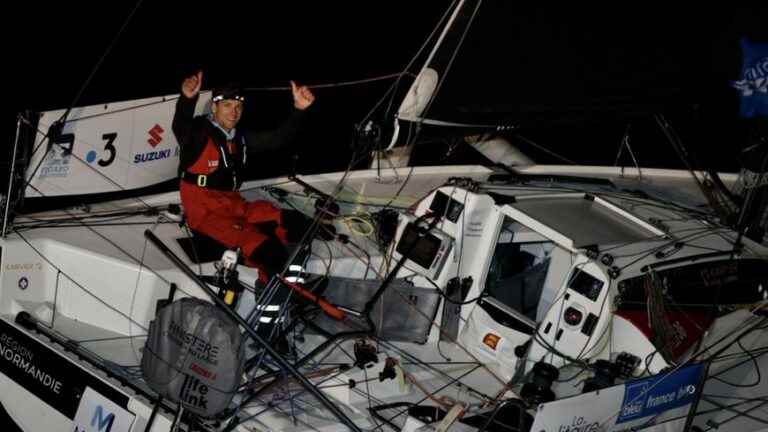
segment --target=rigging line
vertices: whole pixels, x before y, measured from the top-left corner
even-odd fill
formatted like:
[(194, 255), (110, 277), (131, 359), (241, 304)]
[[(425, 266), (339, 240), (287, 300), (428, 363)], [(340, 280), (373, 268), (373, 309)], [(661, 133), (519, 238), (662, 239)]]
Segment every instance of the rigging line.
[[(732, 335), (741, 330), (742, 327), (757, 327), (755, 326), (749, 326), (748, 319), (741, 325), (719, 339), (708, 347), (700, 348), (697, 353), (695, 353), (683, 362), (675, 366), (670, 370), (662, 375), (660, 379), (636, 396), (633, 400), (629, 402), (630, 404), (634, 402), (639, 398), (643, 396), (663, 381), (667, 379), (673, 373), (690, 363), (700, 354), (710, 349)], [(599, 423), (600, 427), (604, 426), (609, 421), (620, 413), (620, 409)], [(738, 340), (755, 329), (747, 328), (747, 331), (738, 336), (736, 340)], [(719, 353), (715, 353), (712, 357), (704, 360), (703, 363), (707, 363)], [(758, 324), (765, 322), (768, 318), (760, 318)], [(731, 343), (721, 350), (728, 349), (726, 348), (734, 343), (734, 342)], [(688, 417), (692, 414), (695, 414), (693, 412), (684, 417)], [(754, 309), (759, 309), (760, 307)]]
[(380, 105), (386, 100), (388, 95), (391, 95), (387, 108), (385, 112), (385, 117), (389, 117), (395, 94), (394, 90), (399, 86), (404, 76), (412, 76), (410, 73), (410, 69), (426, 48), (437, 32), (442, 26), (444, 22), (449, 15), (450, 10), (454, 7), (458, 0), (453, 0), (452, 4), (447, 8), (438, 22), (422, 45), (412, 57), (400, 75), (379, 100), (360, 122), (359, 124), (364, 124), (373, 114)]
[[(58, 143), (53, 143), (45, 152), (30, 176), (25, 181), (20, 189), (22, 193), (19, 195), (18, 202), (24, 196), (23, 191), (28, 187), (32, 188), (44, 198), (49, 198), (31, 184), (35, 177), (39, 168), (45, 160), (50, 149), (55, 145), (68, 152), (67, 157), (71, 157), (83, 164), (88, 169), (94, 172), (105, 179), (120, 191), (129, 191), (122, 187), (119, 183), (108, 176), (67, 149), (62, 145)], [(151, 209), (154, 208), (137, 196), (130, 198), (139, 202), (147, 208)], [(37, 133), (42, 133), (38, 127)]]
[[(456, 273), (456, 277), (461, 284), (461, 269), (466, 232), (466, 212), (462, 211), (459, 219), (461, 226), (461, 231), (456, 240), (459, 251), (458, 256)], [(467, 208), (466, 204), (470, 193), (469, 190), (463, 189), (464, 193), (464, 199), (462, 204), (462, 208)], [(443, 224), (445, 224), (445, 219), (448, 213), (449, 206), (447, 204), (442, 216)], [(458, 187), (454, 185), (451, 195), (452, 197)]]
[(93, 218), (110, 217), (128, 215), (138, 215), (145, 214), (147, 210), (141, 209), (132, 210), (130, 209), (111, 209), (107, 210), (90, 210), (86, 215), (73, 217), (67, 213), (61, 214), (56, 214), (53, 210), (46, 213), (54, 213), (50, 216), (46, 217), (43, 215), (39, 216), (29, 215), (23, 215), (18, 218), (24, 220), (28, 219), (33, 221), (44, 222), (49, 221), (70, 220), (74, 218), (79, 219)]
[[(643, 197), (628, 191), (610, 191), (601, 188), (594, 192), (596, 195), (611, 197), (650, 206), (661, 208), (671, 211), (682, 212), (691, 216), (698, 215), (698, 217), (710, 216), (710, 214), (699, 209), (686, 207), (680, 204), (666, 201), (662, 201), (652, 196)], [(484, 184), (484, 189), (497, 189), (506, 190), (511, 189), (524, 191), (529, 190), (537, 191), (542, 190), (566, 191), (573, 192), (584, 193), (584, 189), (579, 189), (572, 187), (568, 187), (561, 185), (553, 186), (551, 181), (543, 185), (513, 186), (490, 184)]]
[[(341, 87), (363, 84), (396, 78), (400, 78), (404, 75), (413, 75), (405, 71), (403, 71), (379, 76), (355, 80), (332, 83), (328, 83), (305, 85), (311, 89), (317, 89)], [(242, 90), (249, 91), (283, 91), (293, 89), (289, 86), (268, 86), (266, 87), (247, 87)]]
[[(148, 243), (148, 239), (145, 235), (144, 240), (144, 245), (142, 251), (139, 267), (136, 278), (136, 283), (132, 294), (129, 312), (131, 318), (134, 314), (134, 310), (136, 298), (138, 291), (142, 273)], [(134, 344), (134, 339), (131, 337), (130, 340), (131, 351), (137, 363), (141, 363), (141, 359), (139, 359), (136, 348)], [(129, 322), (128, 331), (129, 337), (133, 335), (133, 327)], [(187, 349), (187, 353), (183, 354), (185, 358), (187, 356), (192, 348), (191, 344)], [(156, 229), (157, 225), (156, 223), (152, 230)], [(171, 291), (173, 288), (169, 288)]]
[[(124, 225), (151, 224), (157, 221), (147, 222), (118, 222), (142, 216), (155, 216), (154, 212), (159, 210), (153, 207), (152, 211), (123, 212), (111, 214), (93, 215), (85, 214), (81, 216), (60, 217), (47, 219), (38, 219), (33, 217), (19, 218), (20, 222), (15, 227), (23, 227), (28, 229), (43, 228), (53, 228), (70, 224), (74, 224), (74, 226), (91, 225), (96, 226), (105, 224), (108, 225)], [(175, 222), (170, 220), (156, 223), (170, 223)], [(87, 212), (87, 209), (83, 209), (82, 212)]]
[[(194, 241), (190, 242), (194, 257), (198, 265), (198, 272), (201, 276), (203, 273), (202, 266), (202, 262), (199, 257), (196, 246)], [(184, 229), (187, 234), (188, 238), (193, 239), (193, 237), (186, 220), (186, 218), (183, 222)], [(145, 243), (146, 246), (146, 240)]]
[[(339, 370), (334, 374), (315, 383), (315, 385), (318, 389), (343, 386), (349, 386), (349, 382), (336, 385), (326, 386), (324, 384), (332, 380), (342, 381), (338, 376), (346, 372)], [(299, 389), (297, 393), (289, 398), (291, 402), (303, 402), (299, 398), (307, 393), (305, 389)], [(277, 378), (285, 384), (286, 390), (290, 392), (290, 384), (295, 383), (295, 379)], [(356, 387), (350, 390), (362, 397), (366, 397), (366, 393)], [(247, 400), (244, 404), (239, 407), (235, 414), (243, 409), (248, 407), (252, 400)], [(254, 416), (250, 416), (245, 419), (239, 420), (234, 426), (242, 423)], [(371, 396), (369, 391), (367, 396), (374, 399), (378, 403), (382, 403), (379, 399)], [(261, 397), (256, 395), (257, 402), (261, 402)], [(365, 383), (376, 378), (371, 378), (370, 380), (366, 379)], [(325, 420), (334, 421), (330, 419), (324, 418)], [(345, 354), (349, 355), (345, 350)]]
[[(270, 401), (262, 401), (265, 407), (263, 410), (253, 415), (250, 415), (241, 421), (238, 421), (235, 425), (240, 424), (245, 421), (253, 419), (259, 416), (272, 409), (276, 411), (280, 414), (291, 417), (285, 409), (280, 407), (280, 402), (275, 403)], [(321, 431), (311, 424), (300, 419), (296, 416), (292, 417), (294, 421), (317, 432)], [(339, 421), (335, 419), (325, 418), (323, 420), (334, 421)], [(307, 411), (303, 414), (309, 414)], [(224, 429), (227, 430), (232, 430), (230, 429)], [(305, 389), (302, 393), (306, 391)]]
[[(30, 231), (40, 229), (54, 229), (58, 228), (81, 227), (86, 226), (85, 223), (78, 223), (72, 222), (70, 223), (49, 224), (31, 225), (24, 225), (24, 224), (16, 226), (20, 231)], [(147, 221), (148, 222), (130, 222), (98, 223), (87, 223), (87, 226), (92, 227), (118, 227), (129, 226), (154, 225), (155, 223)], [(157, 223), (164, 225), (173, 225), (178, 223), (174, 221), (165, 221)]]
[(79, 288), (96, 300), (101, 303), (109, 309), (115, 312), (135, 324), (144, 331), (146, 332), (149, 330), (136, 322), (129, 316), (105, 301), (71, 277), (57, 266), (46, 256), (41, 252), (25, 237), (21, 233), (14, 231), (40, 258), (41, 258), (72, 282)]
[(722, 383), (732, 387), (746, 388), (750, 388), (759, 385), (762, 380), (762, 376), (761, 372), (760, 367), (757, 361), (757, 357), (743, 347), (740, 340), (735, 343), (741, 348), (743, 352), (749, 356), (755, 367), (754, 370), (756, 371), (757, 375), (754, 383), (749, 384), (733, 383), (718, 377), (726, 371), (730, 370), (734, 367), (745, 363), (746, 361), (738, 364), (722, 371), (715, 375), (712, 375), (708, 378), (714, 379)]
[[(684, 236), (667, 239), (666, 237), (657, 237), (652, 240), (659, 242), (666, 240), (667, 241), (659, 245), (654, 246), (634, 252), (617, 255), (613, 255), (614, 258), (624, 258), (635, 257), (644, 253), (661, 251), (682, 242), (685, 247), (696, 247), (705, 248), (695, 245), (689, 243), (708, 236), (714, 236), (719, 232), (729, 229), (722, 227), (699, 227), (683, 229), (668, 233), (671, 235), (674, 234), (686, 233)], [(644, 240), (635, 241), (620, 245), (617, 247), (608, 248), (600, 251), (601, 253), (638, 243), (642, 243), (652, 239), (642, 239)], [(716, 251), (720, 252), (727, 252), (731, 249)], [(629, 263), (633, 265), (636, 261)], [(725, 242), (730, 244), (730, 241)]]
[[(689, 357), (688, 363), (700, 355), (712, 349), (738, 332), (745, 328), (750, 331), (744, 331), (741, 335), (737, 336), (735, 340), (731, 341), (722, 348), (711, 356), (703, 360), (704, 362), (708, 362), (719, 357), (720, 353), (722, 352), (738, 340), (747, 335), (753, 331), (762, 329), (759, 325), (767, 321), (768, 321), (768, 317), (765, 317), (754, 315), (754, 312), (764, 307), (764, 305), (759, 305), (750, 311), (753, 315), (747, 318), (736, 327), (709, 345), (700, 349)], [(759, 321), (755, 324), (750, 323), (755, 319)], [(753, 327), (750, 329), (747, 327)]]
[[(736, 358), (744, 358), (749, 356), (745, 353), (732, 352), (734, 353), (720, 355), (713, 359), (713, 362), (718, 362), (727, 361)], [(749, 352), (758, 356), (758, 357), (768, 353), (768, 345), (761, 345), (748, 350)], [(755, 331), (761, 330), (765, 330), (768, 326), (764, 326), (755, 328)], [(716, 375), (720, 375), (719, 371)], [(730, 370), (731, 368), (725, 369)]]
[[(181, 96), (162, 96), (160, 100), (149, 102), (142, 104), (133, 106), (95, 114), (69, 119), (67, 120), (66, 124), (71, 124), (82, 120), (86, 120), (105, 116), (139, 109), (174, 101), (178, 99)], [(104, 104), (106, 110), (109, 104)]]
[(411, 178), (414, 171), (415, 167), (410, 167), (409, 171), (406, 177), (403, 181), (400, 187), (393, 197), (392, 197), (386, 205), (384, 205), (384, 209), (388, 209), (391, 205), (400, 195), (401, 194)]
[(75, 342), (82, 344), (86, 343), (103, 342), (121, 340), (133, 338), (137, 338), (148, 337), (148, 333), (143, 335), (122, 336), (110, 337), (101, 338), (83, 339), (71, 339)]
[[(414, 403), (414, 405), (418, 405), (422, 403), (428, 399), (432, 399), (436, 395), (445, 389), (453, 385), (476, 370), (481, 366), (476, 366), (476, 367), (453, 379), (444, 385), (440, 387), (433, 391), (429, 392), (417, 385), (426, 395), (425, 397)], [(386, 419), (385, 423), (390, 423), (396, 418), (408, 412), (410, 406), (391, 417)], [(381, 426), (377, 428), (372, 429), (372, 432), (379, 430)]]
[[(66, 122), (66, 118), (77, 103), (92, 79), (95, 75), (101, 65), (118, 41), (129, 23), (143, 1), (144, 0), (138, 0), (135, 6), (110, 44), (93, 69), (88, 77), (83, 84), (70, 105), (62, 115), (58, 121), (62, 125)], [(38, 163), (29, 179), (25, 183), (21, 188), (25, 189), (41, 165), (52, 148), (52, 145), (48, 147)], [(50, 138), (46, 132), (43, 138), (33, 152), (34, 155), (46, 139), (50, 142)], [(21, 193), (20, 197), (24, 195)]]
[(442, 326), (435, 322), (436, 316), (434, 319), (429, 317), (426, 313), (420, 310), (413, 302), (397, 289), (395, 289), (394, 293), (401, 297), (402, 300), (414, 311), (430, 323), (430, 327), (436, 328), (441, 334), (445, 336), (471, 358), (476, 361), (478, 365), (487, 371), (489, 374), (503, 385), (507, 383), (499, 376), (484, 363), (479, 360), (475, 355), (455, 338), (451, 337), (442, 327)]
[[(0, 234), (1, 238), (5, 238), (9, 221), (9, 211), (11, 206), (14, 178), (15, 180), (17, 158), (19, 143), (19, 137), (21, 134), (21, 130), (22, 116), (18, 114), (17, 119), (16, 131), (11, 156), (10, 174), (8, 178), (8, 186), (4, 204), (2, 224)], [(14, 207), (18, 203), (18, 199), (14, 204)]]
[[(412, 364), (432, 373), (445, 379), (453, 379), (453, 377), (446, 372), (432, 365), (454, 365), (475, 366), (473, 371), (482, 366), (482, 363), (476, 362), (426, 362), (419, 359), (414, 355), (404, 349), (397, 346), (394, 343), (378, 338), (374, 337), (384, 348), (395, 352), (402, 357), (410, 360), (410, 363), (403, 362), (402, 364)], [(466, 385), (465, 387), (476, 395), (476, 397), (483, 398), (489, 401), (494, 399), (490, 396), (485, 394), (478, 390)]]
[[(630, 142), (630, 133), (631, 123), (632, 122), (628, 123), (618, 151), (614, 165), (614, 166), (618, 166), (619, 160), (624, 148), (626, 147), (638, 172), (638, 180), (642, 180), (642, 170), (640, 165), (631, 147)], [(623, 164), (621, 168), (623, 173), (624, 168)]]
[(554, 152), (554, 151), (550, 150), (545, 147), (540, 145), (516, 132), (515, 136), (516, 136), (528, 144), (557, 158), (572, 165), (577, 165), (577, 163)]
[[(84, 223), (83, 222), (82, 227), (86, 228), (111, 245), (116, 249), (132, 260), (139, 265), (140, 261), (123, 248), (118, 245), (112, 240), (105, 235), (99, 232), (92, 227)], [(164, 277), (159, 273), (150, 267), (146, 267), (157, 277), (165, 283), (170, 284), (170, 281)], [(34, 187), (35, 186), (30, 185), (30, 187), (34, 188), (37, 192), (44, 196), (41, 192)], [(190, 294), (182, 290), (181, 291), (188, 295)], [(18, 231), (14, 230), (18, 235)], [(66, 209), (65, 212), (69, 213)]]
[(411, 141), (406, 143), (407, 146), (412, 146), (420, 134), (421, 130), (421, 125), (425, 120), (427, 114), (431, 108), (436, 98), (435, 96), (438, 94), (448, 75), (452, 67), (454, 61), (459, 52), (468, 33), (477, 15), (479, 9), (482, 3), (482, 0), (478, 0), (476, 5), (455, 48), (452, 53), (450, 58), (432, 94), (432, 96), (423, 110), (418, 122), (417, 123), (417, 130)]
[(74, 106), (79, 102), (80, 98), (88, 86), (102, 64), (117, 43), (133, 17), (143, 2), (143, 0), (138, 0), (127, 18), (120, 29), (107, 48), (83, 84), (70, 105), (62, 116), (59, 121), (63, 123)]
[(656, 113), (654, 117), (657, 123), (668, 140), (684, 164), (691, 175), (702, 194), (715, 212), (719, 205), (715, 203), (713, 199), (710, 199), (706, 188), (695, 172), (688, 158), (688, 154), (679, 137), (662, 114)]
[[(730, 354), (726, 354), (713, 359), (712, 363), (724, 362), (728, 362), (734, 360), (741, 360), (739, 363), (728, 368), (725, 370), (729, 370), (751, 360), (748, 354), (742, 353), (732, 353)], [(764, 346), (763, 347), (755, 348), (748, 350), (753, 356), (759, 357), (763, 355), (768, 354), (768, 348)], [(721, 371), (715, 375), (720, 375)]]
[[(761, 399), (757, 399), (754, 401), (761, 401), (761, 403), (742, 412), (734, 410), (739, 413), (723, 421), (716, 422), (716, 426), (710, 425), (704, 432), (714, 429), (719, 429), (719, 427), (737, 418), (743, 417), (747, 417), (758, 421), (759, 423), (768, 424), (767, 420), (758, 419), (748, 415), (749, 413), (757, 409), (761, 408), (768, 403), (767, 401)], [(719, 407), (715, 409), (714, 408), (715, 412), (720, 410), (725, 409), (731, 408), (730, 404), (729, 406)], [(748, 403), (750, 402), (740, 402), (739, 405)], [(708, 401), (714, 405), (716, 405), (712, 401)]]
[[(368, 409), (370, 413), (373, 408), (373, 404), (371, 396), (370, 383), (368, 377), (368, 369), (363, 369), (365, 380), (368, 404)], [(375, 416), (370, 416), (374, 421), (376, 425), (376, 429), (382, 428), (382, 425)], [(377, 399), (377, 404), (381, 403)]]
[[(657, 252), (684, 240), (691, 241), (711, 235), (716, 235), (719, 229), (706, 228), (701, 232), (695, 232), (680, 238), (671, 240), (658, 247), (644, 251), (640, 251), (636, 254), (632, 254), (624, 256), (623, 257), (637, 256), (635, 259), (625, 264), (618, 269), (623, 270), (632, 265), (652, 255)], [(689, 257), (692, 258), (696, 258), (696, 254)]]
[(56, 282), (54, 295), (53, 310), (51, 321), (51, 328), (54, 328), (54, 325), (58, 300), (59, 283), (61, 272), (60, 270), (57, 270), (56, 277)]
[[(113, 222), (131, 218), (137, 216), (146, 215), (147, 211), (142, 211), (140, 212), (121, 213), (98, 215), (91, 215), (87, 214), (80, 216), (62, 217), (47, 219), (39, 219), (32, 217), (24, 218), (29, 220), (26, 225), (31, 228), (38, 227), (57, 226), (64, 223), (81, 222), (90, 223), (109, 222)], [(87, 222), (92, 219), (95, 222)]]

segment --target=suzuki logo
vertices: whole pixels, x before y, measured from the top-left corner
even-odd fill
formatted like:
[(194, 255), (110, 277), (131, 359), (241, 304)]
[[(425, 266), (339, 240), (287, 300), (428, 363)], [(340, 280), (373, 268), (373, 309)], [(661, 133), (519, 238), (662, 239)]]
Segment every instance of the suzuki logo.
[(104, 413), (105, 411), (101, 405), (97, 405), (97, 406), (94, 412), (94, 415), (91, 421), (91, 427), (94, 427), (98, 431), (110, 432), (112, 428), (115, 416), (114, 413), (109, 413), (105, 418)]
[(164, 133), (164, 129), (160, 125), (156, 124), (148, 131), (149, 136), (148, 143), (153, 147), (157, 146), (162, 140), (162, 134)]

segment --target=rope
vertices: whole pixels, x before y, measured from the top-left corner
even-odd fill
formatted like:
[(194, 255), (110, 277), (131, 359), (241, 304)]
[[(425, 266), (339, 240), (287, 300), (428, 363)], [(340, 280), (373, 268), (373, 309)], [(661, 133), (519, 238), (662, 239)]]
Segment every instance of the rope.
[[(350, 86), (364, 84), (397, 78), (399, 79), (405, 75), (414, 76), (406, 71), (402, 72), (394, 73), (368, 78), (334, 83), (329, 83), (309, 85), (306, 86), (312, 89), (334, 88)], [(246, 91), (282, 91), (291, 90), (291, 86), (268, 86), (266, 87), (249, 87), (243, 89)]]

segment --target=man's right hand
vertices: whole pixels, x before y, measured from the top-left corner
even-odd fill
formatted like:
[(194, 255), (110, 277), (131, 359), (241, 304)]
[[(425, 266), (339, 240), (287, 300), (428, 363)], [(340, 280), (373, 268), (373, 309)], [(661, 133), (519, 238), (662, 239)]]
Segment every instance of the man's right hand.
[(193, 98), (197, 96), (201, 88), (203, 73), (202, 71), (198, 71), (196, 74), (189, 77), (184, 80), (181, 87), (181, 91), (184, 96), (188, 98)]

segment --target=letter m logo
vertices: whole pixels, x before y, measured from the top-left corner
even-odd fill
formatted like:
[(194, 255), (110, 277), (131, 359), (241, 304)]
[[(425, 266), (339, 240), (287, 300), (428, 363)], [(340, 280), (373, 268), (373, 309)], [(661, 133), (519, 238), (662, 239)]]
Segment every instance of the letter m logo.
[(115, 416), (114, 413), (109, 413), (105, 416), (105, 411), (101, 405), (97, 405), (92, 418), (91, 423), (91, 427), (95, 428), (96, 431), (110, 432), (114, 421)]

